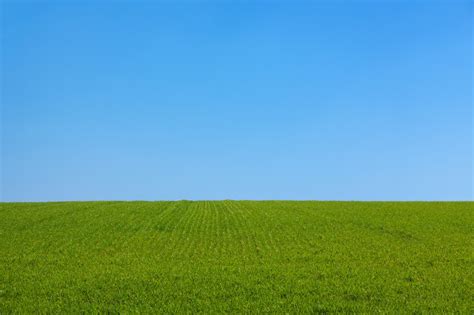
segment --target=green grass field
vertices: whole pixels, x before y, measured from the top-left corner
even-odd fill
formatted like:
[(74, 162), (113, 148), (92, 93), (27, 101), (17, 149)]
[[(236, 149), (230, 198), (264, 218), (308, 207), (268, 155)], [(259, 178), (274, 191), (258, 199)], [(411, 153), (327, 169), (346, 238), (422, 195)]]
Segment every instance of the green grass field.
[(78, 312), (211, 313), (316, 313), (320, 312), (459, 313), (473, 314), (474, 202), (409, 202), (405, 203), (375, 202), (219, 201), (181, 202), (106, 202), (0, 203), (0, 313), (31, 313), (35, 312), (64, 313)]

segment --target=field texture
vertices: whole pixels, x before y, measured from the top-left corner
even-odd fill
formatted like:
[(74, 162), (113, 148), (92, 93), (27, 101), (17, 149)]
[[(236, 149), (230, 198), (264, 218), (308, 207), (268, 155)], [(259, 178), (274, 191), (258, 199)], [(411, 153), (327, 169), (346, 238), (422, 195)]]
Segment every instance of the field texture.
[(0, 313), (27, 312), (69, 313), (73, 312), (218, 313), (324, 313), (341, 312), (438, 313), (455, 312), (473, 314), (473, 271), (474, 203), (422, 203), (250, 201), (181, 202), (82, 202), (60, 203), (0, 203)]

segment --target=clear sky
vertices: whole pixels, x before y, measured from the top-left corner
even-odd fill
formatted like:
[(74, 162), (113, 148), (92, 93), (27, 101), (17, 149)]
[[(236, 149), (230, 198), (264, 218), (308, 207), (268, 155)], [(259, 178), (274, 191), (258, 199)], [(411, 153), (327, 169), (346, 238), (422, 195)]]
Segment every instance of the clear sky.
[(395, 200), (473, 200), (473, 155), (473, 5), (471, 1), (347, 1), (327, 2), (261, 1), (257, 3), (232, 1), (164, 1), (156, 2), (76, 1), (32, 2), (2, 1), (1, 45), (2, 105), (2, 201), (85, 200), (254, 199)]

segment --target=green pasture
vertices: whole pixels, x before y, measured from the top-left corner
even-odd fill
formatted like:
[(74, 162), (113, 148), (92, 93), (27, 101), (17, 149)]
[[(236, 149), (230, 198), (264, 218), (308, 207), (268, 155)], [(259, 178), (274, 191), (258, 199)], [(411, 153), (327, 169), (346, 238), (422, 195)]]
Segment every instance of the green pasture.
[(0, 203), (0, 314), (17, 313), (176, 313), (330, 313), (341, 312), (374, 313), (474, 313), (474, 202), (327, 202), (305, 201), (164, 201), (160, 202), (62, 202), (40, 203)]

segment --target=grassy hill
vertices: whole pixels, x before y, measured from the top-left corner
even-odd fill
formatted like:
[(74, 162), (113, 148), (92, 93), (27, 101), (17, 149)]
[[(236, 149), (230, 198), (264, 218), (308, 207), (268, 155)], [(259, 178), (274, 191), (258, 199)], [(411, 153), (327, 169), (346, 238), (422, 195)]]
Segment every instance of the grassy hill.
[(474, 203), (470, 202), (307, 202), (285, 201), (181, 201), (177, 202), (98, 202), (0, 203), (0, 313), (21, 312), (50, 312), (57, 313), (84, 312), (211, 313), (232, 312), (299, 313), (332, 312), (450, 312), (473, 313), (473, 271)]

